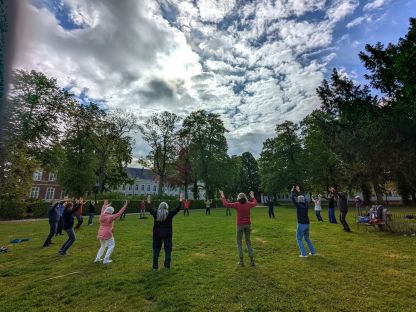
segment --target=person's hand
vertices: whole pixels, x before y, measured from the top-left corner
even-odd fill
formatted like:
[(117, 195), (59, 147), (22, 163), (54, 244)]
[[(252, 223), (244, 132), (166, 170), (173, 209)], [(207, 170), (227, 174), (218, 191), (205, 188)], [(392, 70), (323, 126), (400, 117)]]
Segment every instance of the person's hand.
[(297, 192), (300, 192), (300, 188), (299, 185), (295, 185), (297, 186), (295, 188)]
[(251, 192), (249, 193), (251, 198), (252, 198), (256, 197), (254, 196), (254, 192), (253, 191), (249, 191)]
[(79, 199), (79, 203), (82, 204), (84, 203), (83, 199), (81, 196)]
[(294, 192), (295, 188), (295, 186), (293, 186), (291, 190), (291, 192)]
[(183, 202), (184, 198), (184, 195), (181, 191), (180, 196), (180, 202)]
[(103, 208), (107, 208), (109, 205), (108, 201), (106, 198), (103, 203)]
[(150, 204), (151, 202), (151, 195), (148, 195), (147, 198), (147, 203)]
[(221, 190), (218, 192), (220, 193), (220, 197), (223, 198), (225, 197), (224, 194), (225, 193)]

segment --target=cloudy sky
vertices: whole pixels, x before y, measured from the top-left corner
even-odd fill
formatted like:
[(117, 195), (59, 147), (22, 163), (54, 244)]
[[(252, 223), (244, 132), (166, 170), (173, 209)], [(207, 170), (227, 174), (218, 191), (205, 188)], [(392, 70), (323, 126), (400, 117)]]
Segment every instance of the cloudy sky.
[[(335, 66), (357, 81), (362, 83), (364, 70), (357, 56), (366, 43), (393, 42), (406, 34), (411, 16), (416, 16), (416, 0), (159, 0), (20, 0), (17, 29), (17, 48), (14, 53), (13, 67), (38, 70), (58, 79), (60, 85), (69, 89), (83, 101), (95, 101), (110, 109), (121, 109), (133, 112), (143, 121), (154, 112), (168, 110), (183, 116), (194, 110), (201, 109), (220, 114), (228, 130), (229, 154), (237, 154), (248, 150), (257, 156), (261, 150), (264, 139), (273, 136), (275, 125), (285, 120), (297, 122), (319, 105), (315, 90)], [(147, 150), (137, 134), (135, 157), (144, 154)]]

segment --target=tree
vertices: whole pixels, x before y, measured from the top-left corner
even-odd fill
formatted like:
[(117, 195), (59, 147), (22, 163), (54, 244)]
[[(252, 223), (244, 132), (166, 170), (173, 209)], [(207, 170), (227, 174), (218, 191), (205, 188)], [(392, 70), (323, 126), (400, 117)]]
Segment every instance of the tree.
[(147, 156), (143, 159), (140, 160), (141, 163), (153, 169), (151, 170), (159, 176), (159, 189), (158, 193), (159, 195), (163, 194), (164, 186), (168, 175), (172, 170), (178, 148), (178, 143), (177, 124), (180, 120), (180, 117), (173, 113), (166, 111), (159, 114), (153, 114), (149, 119), (144, 126), (140, 126), (139, 128), (145, 141), (147, 142), (151, 149)]
[(268, 139), (263, 143), (263, 148), (261, 153), (259, 162), (261, 181), (261, 187), (262, 191), (271, 194), (284, 191), (288, 191), (293, 184), (302, 184), (304, 179), (304, 169), (302, 161), (302, 148), (300, 139), (297, 133), (299, 127), (290, 121), (286, 121), (276, 126), (276, 138)]
[(92, 113), (96, 116), (93, 126), (89, 130), (89, 136), (99, 161), (96, 173), (98, 178), (98, 185), (97, 189), (98, 193), (102, 193), (107, 186), (115, 186), (124, 181), (130, 181), (124, 169), (132, 161), (132, 150), (133, 138), (131, 136), (137, 127), (137, 118), (132, 114), (119, 111), (115, 111), (108, 114), (99, 109), (97, 106), (91, 106)]
[(241, 155), (240, 176), (241, 186), (242, 192), (248, 193), (252, 190), (258, 198), (259, 194), (260, 180), (258, 164), (256, 159), (254, 157), (250, 152), (246, 152)]
[(190, 150), (192, 162), (192, 170), (195, 181), (199, 180), (205, 183), (206, 192), (208, 197), (213, 197), (216, 189), (224, 184), (224, 175), (222, 174), (227, 164), (228, 157), (227, 153), (228, 147), (225, 135), (227, 131), (219, 115), (200, 110), (193, 112), (188, 116), (184, 120), (181, 131), (181, 135), (189, 137), (190, 145)]
[(405, 37), (399, 39), (397, 44), (390, 44), (386, 47), (379, 42), (373, 46), (366, 44), (364, 52), (360, 52), (359, 56), (370, 73), (364, 76), (370, 81), (372, 86), (378, 89), (384, 94), (383, 101), (385, 112), (385, 138), (384, 142), (389, 148), (389, 154), (391, 174), (396, 178), (403, 201), (407, 201), (409, 194), (412, 194), (413, 199), (416, 201), (416, 170), (412, 160), (416, 158), (416, 134), (414, 129), (416, 129), (416, 65), (414, 61), (416, 58), (416, 19), (411, 17), (409, 30)]

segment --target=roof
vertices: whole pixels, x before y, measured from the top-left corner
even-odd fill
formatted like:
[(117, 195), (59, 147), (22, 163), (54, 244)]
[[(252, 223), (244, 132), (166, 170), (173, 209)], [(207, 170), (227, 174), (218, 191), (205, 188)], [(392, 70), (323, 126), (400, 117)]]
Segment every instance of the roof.
[(128, 167), (124, 169), (126, 172), (129, 178), (136, 180), (136, 179), (143, 180), (151, 180), (153, 181), (158, 180), (158, 176), (150, 170), (149, 169), (141, 168), (132, 168)]

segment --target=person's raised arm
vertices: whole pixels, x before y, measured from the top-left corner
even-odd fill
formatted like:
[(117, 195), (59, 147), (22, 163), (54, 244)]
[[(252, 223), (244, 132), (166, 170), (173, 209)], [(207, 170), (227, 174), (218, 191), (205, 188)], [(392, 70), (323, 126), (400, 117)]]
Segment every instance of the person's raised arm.
[(105, 199), (101, 210), (101, 214), (102, 214), (106, 211), (105, 210), (109, 205), (107, 198), (106, 201)]
[(147, 197), (146, 206), (149, 210), (150, 214), (154, 217), (156, 217), (156, 212), (153, 208), (151, 204), (151, 195), (148, 195)]
[(295, 186), (293, 186), (291, 190), (291, 199), (294, 205), (297, 206), (296, 195), (295, 190)]
[(124, 205), (123, 206), (117, 213), (112, 215), (113, 220), (117, 219), (118, 218), (123, 214), (127, 207), (128, 203), (128, 201), (125, 201)]
[(224, 207), (231, 208), (235, 208), (237, 207), (237, 203), (232, 203), (228, 202), (222, 190), (218, 191), (220, 192), (221, 199)]
[(253, 191), (251, 191), (250, 194), (250, 196), (252, 200), (253, 201), (249, 202), (250, 206), (250, 208), (255, 207), (257, 205), (257, 201), (256, 199)]
[(184, 195), (181, 191), (180, 196), (179, 202), (176, 208), (171, 212), (172, 216), (176, 215), (180, 210), (182, 206), (182, 204), (184, 200)]

